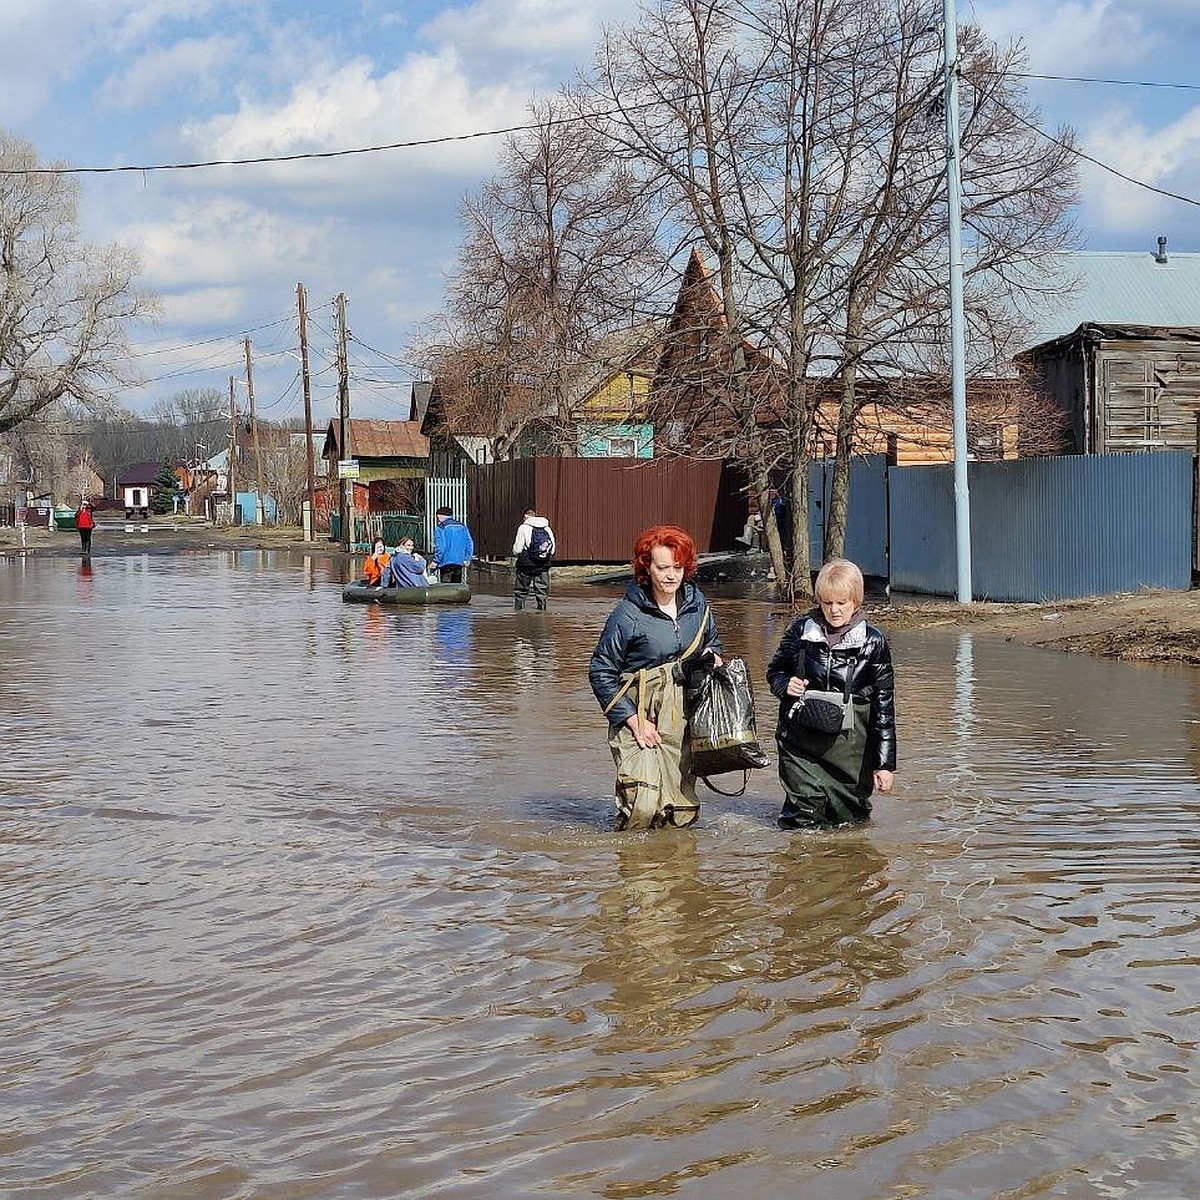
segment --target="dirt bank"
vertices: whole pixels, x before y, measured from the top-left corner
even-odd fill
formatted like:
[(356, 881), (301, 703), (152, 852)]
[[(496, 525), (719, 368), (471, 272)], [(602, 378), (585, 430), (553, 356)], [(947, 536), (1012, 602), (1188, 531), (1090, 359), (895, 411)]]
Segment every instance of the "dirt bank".
[[(174, 553), (216, 549), (276, 549), (302, 547), (304, 543), (302, 531), (294, 527), (260, 526), (215, 527), (203, 521), (155, 516), (148, 521), (117, 521), (101, 518), (93, 534), (92, 557), (146, 553)], [(0, 531), (0, 558), (23, 554), (54, 557), (63, 556), (78, 557), (80, 551), (79, 534), (74, 531), (52, 531), (38, 527), (26, 527), (24, 533), (13, 527), (2, 527)], [(323, 538), (318, 544), (326, 551), (337, 552), (339, 548)]]
[(942, 625), (985, 628), (1025, 644), (1068, 652), (1082, 652), (1119, 659), (1183, 663), (1200, 666), (1200, 592), (1146, 591), (1048, 604), (1002, 604), (981, 602), (967, 606), (944, 601), (873, 608), (874, 619), (885, 629), (919, 629)]

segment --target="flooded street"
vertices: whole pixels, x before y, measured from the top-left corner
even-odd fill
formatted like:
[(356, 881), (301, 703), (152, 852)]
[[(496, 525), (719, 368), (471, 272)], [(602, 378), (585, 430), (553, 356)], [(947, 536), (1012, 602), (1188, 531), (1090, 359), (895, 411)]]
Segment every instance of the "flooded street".
[[(612, 763), (585, 671), (592, 646), (620, 588), (556, 584), (549, 614), (514, 613), (504, 577), (466, 608), (382, 609), (341, 603), (341, 564), (321, 556), (252, 551), (191, 556), (98, 557), (89, 576), (70, 558), (0, 561), (0, 903), (3, 915), (0, 1102), (0, 1193), (13, 1196), (178, 1198), (799, 1196), (805, 1199), (1131, 1197), (1171, 1200), (1200, 1194), (1200, 1123), (1195, 1106), (1200, 1031), (1200, 673), (1059, 655), (948, 628), (894, 635), (900, 754), (897, 788), (866, 829), (800, 835), (775, 828), (781, 794), (772, 766), (735, 800), (705, 793), (697, 829), (628, 836), (612, 833)], [(726, 650), (750, 661), (767, 749), (775, 722), (762, 674), (786, 621), (780, 608), (710, 592)]]

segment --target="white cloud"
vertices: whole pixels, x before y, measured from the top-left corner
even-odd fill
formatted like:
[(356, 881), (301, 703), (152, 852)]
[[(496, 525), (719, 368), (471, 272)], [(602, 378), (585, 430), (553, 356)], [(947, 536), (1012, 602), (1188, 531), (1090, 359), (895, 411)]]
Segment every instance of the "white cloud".
[(998, 43), (1021, 42), (1026, 46), (1032, 70), (1047, 73), (1078, 75), (1087, 74), (1098, 65), (1112, 66), (1137, 62), (1148, 53), (1146, 28), (1139, 15), (1138, 6), (1111, 0), (1071, 0), (1067, 3), (1048, 4), (1043, 0), (1008, 0), (1004, 2), (980, 2), (971, 7), (970, 14)]
[[(1094, 121), (1081, 135), (1090, 155), (1132, 178), (1161, 189), (1200, 198), (1200, 106), (1165, 126), (1153, 129), (1127, 109), (1113, 109)], [(1141, 231), (1147, 241), (1151, 231), (1169, 224), (1191, 232), (1193, 241), (1200, 225), (1194, 205), (1183, 211), (1182, 203), (1122, 179), (1092, 164), (1084, 164), (1083, 175), (1084, 192), (1090, 215), (1101, 228), (1110, 231)]]
[(292, 220), (232, 198), (207, 198), (201, 201), (177, 204), (168, 217), (131, 224), (118, 231), (118, 240), (135, 248), (146, 265), (145, 284), (153, 289), (174, 294), (187, 289), (207, 290), (227, 287), (231, 279), (252, 280), (277, 278), (279, 273), (318, 254), (326, 229), (320, 222)]
[[(409, 57), (399, 69), (379, 75), (369, 61), (361, 58), (297, 84), (281, 102), (243, 100), (236, 111), (185, 124), (183, 133), (198, 155), (220, 159), (243, 159), (395, 145), (433, 138), (456, 137), (520, 123), (524, 118), (525, 93), (501, 86), (472, 89), (452, 51)], [(432, 204), (442, 213), (454, 209), (465, 181), (490, 171), (499, 145), (499, 138), (471, 138), (461, 141), (277, 165), (241, 171), (235, 183), (244, 189), (270, 187), (288, 195), (291, 203), (346, 211), (366, 207), (381, 213), (397, 203)], [(210, 186), (228, 186), (228, 179), (206, 179)]]
[(202, 327), (208, 325), (231, 326), (244, 316), (245, 289), (241, 287), (191, 287), (184, 291), (164, 296), (162, 300), (162, 316), (165, 323), (186, 327)]
[(245, 51), (245, 39), (226, 36), (184, 39), (166, 47), (153, 49), (139, 56), (127, 67), (110, 75), (98, 89), (97, 96), (100, 103), (117, 110), (133, 110), (156, 103), (163, 95), (187, 91), (193, 99), (211, 99), (219, 95), (224, 69)]
[(467, 64), (472, 77), (523, 74), (533, 83), (552, 88), (569, 81), (574, 66), (587, 64), (600, 36), (603, 24), (632, 20), (639, 10), (636, 0), (483, 0), (472, 4), (447, 8), (420, 29), (421, 36), (434, 44), (451, 45)]

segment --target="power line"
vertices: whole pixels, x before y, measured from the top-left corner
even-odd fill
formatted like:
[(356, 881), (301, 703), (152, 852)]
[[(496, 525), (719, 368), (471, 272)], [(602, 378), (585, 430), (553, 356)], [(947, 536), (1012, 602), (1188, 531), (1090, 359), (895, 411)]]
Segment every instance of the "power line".
[(397, 150), (442, 145), (505, 135), (548, 127), (601, 119), (616, 114), (619, 110), (553, 118), (506, 127), (392, 143), (325, 151), (304, 152), (295, 154), (171, 163), (95, 167), (46, 167), (0, 168), (0, 175), (45, 175), (56, 176), (90, 174), (143, 173), (205, 169), (215, 167), (263, 165), (367, 155)]
[[(466, 133), (336, 150), (187, 162), (96, 167), (52, 167), (0, 168), (0, 176), (108, 174), (195, 170), (224, 166), (265, 165), (339, 158), (450, 144), (541, 129), (594, 121), (654, 107), (660, 101), (652, 100), (639, 105), (594, 112), (546, 118), (509, 126)], [(1081, 77), (1007, 70), (985, 71), (980, 73), (1016, 78), (1172, 90), (1200, 91), (1200, 84)], [(1076, 147), (1066, 144), (1009, 109), (1010, 113), (1048, 141), (1124, 181), (1171, 199), (1194, 205), (1200, 205), (1197, 199), (1172, 192), (1129, 175)], [(367, 347), (386, 359), (390, 356), (372, 347)], [(413, 370), (413, 364), (398, 363)]]
[(248, 334), (261, 331), (287, 322), (290, 318), (282, 318), (240, 330), (174, 346), (166, 346), (132, 351), (128, 357), (135, 358), (148, 357), (152, 355), (167, 354), (233, 340), (240, 340)]
[(350, 340), (362, 346), (366, 349), (377, 355), (390, 365), (419, 374), (424, 374), (421, 368), (414, 364), (383, 351), (352, 334)]
[(1187, 204), (1200, 207), (1200, 199), (1173, 192), (1136, 178), (1099, 159), (1076, 146), (1047, 132), (1038, 125), (1015, 111), (1012, 107), (990, 94), (987, 99), (1003, 108), (1013, 118), (1052, 144), (1058, 147), (1130, 184), (1168, 198)]
[(1015, 78), (1134, 87), (1154, 89), (1200, 91), (1200, 84), (1138, 80), (1111, 79), (1094, 77), (1078, 77), (1061, 75), (1011, 71), (992, 71), (980, 70), (981, 74), (995, 74)]

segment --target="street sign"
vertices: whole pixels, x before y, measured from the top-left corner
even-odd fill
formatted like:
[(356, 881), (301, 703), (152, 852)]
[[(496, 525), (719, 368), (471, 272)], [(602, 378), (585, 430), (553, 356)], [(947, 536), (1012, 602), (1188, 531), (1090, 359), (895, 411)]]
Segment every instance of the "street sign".
[(360, 473), (359, 466), (359, 461), (355, 459), (339, 460), (338, 465), (338, 472), (339, 478), (346, 479), (353, 479), (358, 478)]

